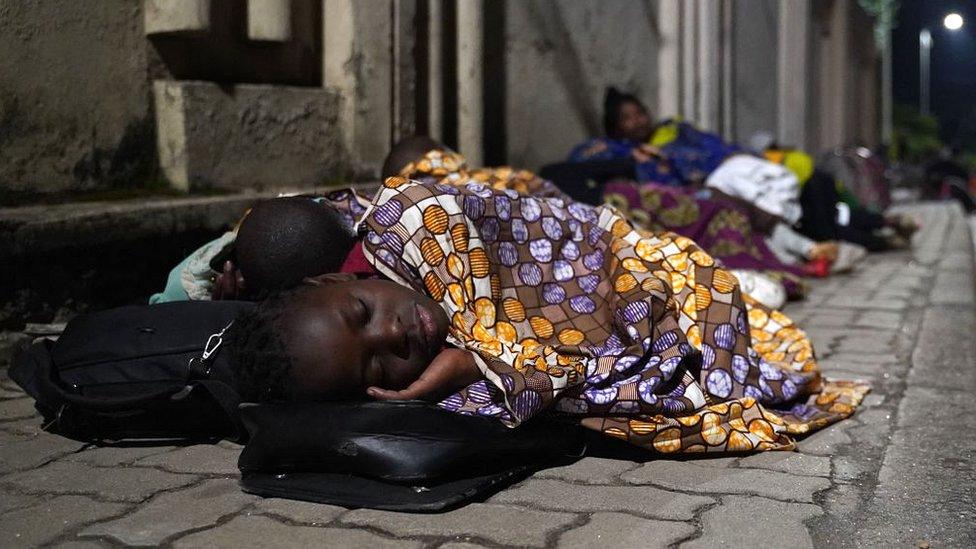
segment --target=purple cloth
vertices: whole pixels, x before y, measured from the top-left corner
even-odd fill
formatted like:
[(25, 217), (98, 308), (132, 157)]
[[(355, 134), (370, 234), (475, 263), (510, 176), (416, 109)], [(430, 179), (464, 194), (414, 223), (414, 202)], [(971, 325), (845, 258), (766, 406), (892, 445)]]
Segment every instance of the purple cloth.
[(729, 268), (765, 271), (781, 281), (790, 297), (803, 296), (802, 268), (781, 262), (765, 244), (763, 235), (753, 230), (747, 211), (733, 202), (716, 198), (703, 199), (696, 197), (695, 191), (652, 183), (638, 183), (631, 181), (612, 181), (605, 186), (604, 197), (606, 202), (620, 209), (632, 220), (652, 231), (671, 231), (692, 239), (702, 248)]

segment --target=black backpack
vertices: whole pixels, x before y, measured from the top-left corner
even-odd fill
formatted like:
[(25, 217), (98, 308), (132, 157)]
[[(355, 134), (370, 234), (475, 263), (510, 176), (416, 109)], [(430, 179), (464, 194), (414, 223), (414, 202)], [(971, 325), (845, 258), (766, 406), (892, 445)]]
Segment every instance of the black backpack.
[(70, 321), (57, 341), (43, 340), (35, 342), (15, 357), (9, 370), (9, 376), (36, 400), (36, 406), (43, 416), (46, 430), (79, 440), (169, 439), (192, 441), (211, 441), (223, 438), (242, 440), (247, 437), (237, 413), (240, 399), (235, 388), (234, 376), (222, 344), (235, 317), (254, 304), (247, 302), (219, 301), (215, 302), (181, 302), (144, 306), (129, 306), (81, 315)]

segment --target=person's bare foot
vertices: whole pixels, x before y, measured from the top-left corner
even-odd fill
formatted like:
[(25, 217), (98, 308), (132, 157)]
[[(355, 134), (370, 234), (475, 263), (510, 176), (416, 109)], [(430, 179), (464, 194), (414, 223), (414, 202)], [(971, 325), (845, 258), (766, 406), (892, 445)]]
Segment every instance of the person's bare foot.
[(808, 259), (814, 260), (821, 259), (825, 259), (832, 263), (838, 258), (838, 246), (837, 242), (831, 241), (819, 242), (812, 247), (808, 255)]
[(906, 249), (910, 247), (910, 240), (901, 234), (893, 234), (886, 237), (885, 240), (889, 248), (893, 250), (899, 250)]

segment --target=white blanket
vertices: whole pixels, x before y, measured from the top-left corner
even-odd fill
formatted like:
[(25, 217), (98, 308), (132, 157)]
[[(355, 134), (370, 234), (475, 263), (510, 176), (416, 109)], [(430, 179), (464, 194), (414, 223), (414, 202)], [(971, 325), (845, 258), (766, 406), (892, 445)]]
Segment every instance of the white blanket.
[(800, 187), (797, 177), (785, 167), (767, 160), (747, 155), (735, 155), (727, 159), (706, 178), (706, 186), (736, 197), (742, 198), (768, 213), (781, 217), (791, 225), (799, 221), (802, 211), (799, 201)]

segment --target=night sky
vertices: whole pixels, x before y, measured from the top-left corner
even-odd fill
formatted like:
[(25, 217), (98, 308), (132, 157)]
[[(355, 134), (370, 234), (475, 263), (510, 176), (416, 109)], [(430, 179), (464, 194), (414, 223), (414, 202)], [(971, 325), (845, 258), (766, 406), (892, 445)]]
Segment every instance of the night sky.
[[(966, 127), (976, 136), (976, 0), (901, 0), (897, 23), (893, 33), (893, 91), (895, 104), (909, 104), (917, 108), (919, 99), (919, 52), (918, 35), (921, 28), (928, 27), (933, 37), (931, 68), (931, 100), (932, 112), (940, 120), (943, 140), (955, 145)], [(944, 16), (951, 12), (958, 12), (965, 20), (963, 28), (956, 31), (948, 31), (942, 24)]]

